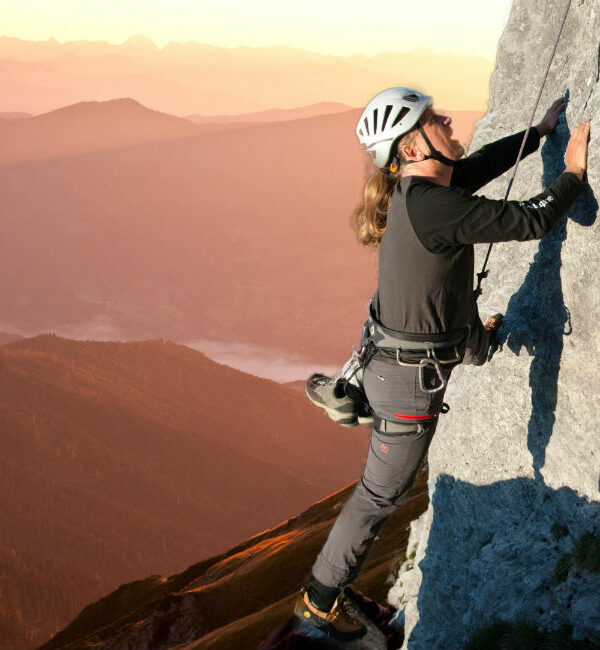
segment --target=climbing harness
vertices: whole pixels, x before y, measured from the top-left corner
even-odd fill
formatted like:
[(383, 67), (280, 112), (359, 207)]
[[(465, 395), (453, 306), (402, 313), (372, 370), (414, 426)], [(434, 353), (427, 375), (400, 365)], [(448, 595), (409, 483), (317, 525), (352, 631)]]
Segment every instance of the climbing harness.
[[(444, 389), (447, 383), (442, 372), (442, 366), (451, 366), (460, 363), (462, 359), (460, 349), (468, 335), (468, 328), (440, 334), (415, 334), (393, 330), (383, 325), (376, 319), (372, 304), (369, 308), (369, 316), (364, 325), (359, 349), (354, 351), (334, 381), (343, 380), (349, 383), (366, 366), (377, 350), (384, 350), (395, 354), (396, 362), (401, 366), (418, 368), (419, 385), (422, 391), (429, 394), (438, 392)], [(434, 369), (438, 382), (431, 388), (426, 387), (425, 370), (428, 366)], [(450, 353), (449, 358), (442, 358), (437, 354), (443, 350)], [(408, 361), (402, 359), (403, 353), (415, 358)], [(361, 378), (357, 377), (360, 383)]]
[[(369, 309), (369, 317), (365, 325), (369, 328), (366, 340), (366, 345), (371, 347), (371, 355), (377, 350), (389, 350), (395, 353), (396, 362), (401, 366), (418, 368), (419, 385), (422, 391), (430, 394), (444, 390), (447, 382), (443, 375), (441, 366), (448, 366), (455, 365), (461, 362), (462, 356), (459, 348), (466, 339), (468, 333), (467, 329), (439, 334), (415, 334), (393, 330), (384, 326), (376, 319), (372, 304)], [(428, 366), (433, 368), (439, 382), (429, 389), (425, 381), (425, 370)], [(449, 358), (442, 358), (437, 354), (443, 350), (449, 352)], [(403, 354), (418, 357), (409, 361), (402, 359)], [(366, 355), (370, 354), (368, 349)]]
[[(406, 434), (407, 424), (383, 420), (373, 414), (363, 387), (363, 373), (365, 368), (379, 350), (389, 357), (394, 358), (398, 365), (416, 369), (419, 387), (424, 394), (430, 395), (436, 406), (425, 414), (415, 415), (396, 414), (397, 419), (416, 421), (434, 418), (451, 410), (446, 402), (438, 402), (434, 395), (445, 389), (447, 385), (447, 378), (442, 369), (442, 365), (450, 368), (462, 362), (462, 350), (469, 333), (469, 328), (449, 333), (424, 335), (402, 332), (387, 328), (377, 320), (372, 304), (369, 305), (369, 318), (364, 324), (359, 348), (354, 350), (338, 375), (332, 379), (333, 383), (342, 382), (347, 396), (364, 406), (374, 419), (374, 427), (381, 431)], [(431, 368), (434, 372), (427, 383), (425, 372), (426, 368)]]
[[(557, 37), (548, 63), (531, 117), (520, 147), (512, 175), (508, 184), (504, 200), (507, 200), (514, 181), (520, 160), (521, 160), (524, 149), (541, 97), (561, 36), (571, 4), (572, 0), (568, 0)], [(481, 271), (477, 273), (477, 286), (474, 291), (475, 301), (481, 296), (482, 292), (481, 286), (484, 279), (488, 277), (489, 271), (487, 268), (488, 261), (494, 244), (490, 242)]]

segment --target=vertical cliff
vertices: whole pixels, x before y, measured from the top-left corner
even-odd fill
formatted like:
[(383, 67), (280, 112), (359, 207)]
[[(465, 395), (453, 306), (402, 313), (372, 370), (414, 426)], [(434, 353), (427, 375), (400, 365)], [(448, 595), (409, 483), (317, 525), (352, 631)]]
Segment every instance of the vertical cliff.
[[(476, 630), (499, 621), (510, 623), (528, 621), (545, 631), (573, 627), (573, 637), (600, 643), (600, 254), (600, 230), (596, 222), (600, 192), (600, 6), (597, 0), (573, 0), (536, 117), (538, 122), (554, 99), (565, 95), (569, 105), (555, 133), (544, 140), (538, 151), (521, 163), (510, 199), (528, 199), (554, 180), (564, 167), (564, 152), (572, 129), (586, 119), (592, 120), (587, 189), (552, 233), (542, 241), (495, 245), (490, 264), (491, 272), (479, 305), (483, 317), (500, 310), (506, 314), (499, 347), (485, 367), (456, 369), (446, 396), (452, 411), (443, 417), (429, 454), (431, 507), (412, 527), (409, 551), (417, 555), (406, 563), (389, 596), (391, 604), (405, 607), (408, 634), (404, 647), (413, 650), (459, 649)], [(488, 113), (478, 124), (471, 150), (527, 126), (561, 21), (567, 0), (516, 0), (499, 46), (496, 69), (492, 78)], [(503, 198), (509, 177), (504, 175), (480, 191), (490, 198)]]

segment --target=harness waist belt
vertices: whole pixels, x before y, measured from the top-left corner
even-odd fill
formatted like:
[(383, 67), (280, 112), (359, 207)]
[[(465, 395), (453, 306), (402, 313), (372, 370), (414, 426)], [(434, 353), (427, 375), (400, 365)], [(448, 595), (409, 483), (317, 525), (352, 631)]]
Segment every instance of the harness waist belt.
[(465, 340), (467, 333), (467, 328), (449, 332), (429, 334), (421, 334), (397, 331), (388, 328), (381, 324), (374, 316), (372, 306), (370, 306), (368, 319), (369, 337), (376, 347), (381, 348), (399, 349), (406, 351), (426, 351), (447, 348), (459, 347)]

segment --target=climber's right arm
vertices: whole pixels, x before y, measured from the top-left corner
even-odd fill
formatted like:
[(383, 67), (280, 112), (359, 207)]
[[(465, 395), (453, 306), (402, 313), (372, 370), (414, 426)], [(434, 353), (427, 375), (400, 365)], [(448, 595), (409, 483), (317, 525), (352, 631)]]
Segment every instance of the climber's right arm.
[(435, 253), (444, 253), (456, 247), (469, 244), (540, 239), (549, 233), (583, 189), (583, 183), (577, 175), (571, 172), (563, 172), (555, 182), (541, 193), (526, 201), (491, 200), (483, 196), (474, 196), (464, 189), (440, 186), (429, 182), (413, 182), (408, 189), (406, 199), (408, 213), (414, 230), (424, 247)]
[(584, 185), (582, 181), (587, 165), (587, 156), (590, 125), (588, 120), (577, 127), (570, 138), (565, 155), (566, 169), (551, 186), (527, 201), (490, 200), (482, 196), (474, 196), (462, 188), (437, 185), (426, 180), (416, 180), (409, 186), (406, 199), (408, 212), (415, 232), (424, 246), (432, 252), (444, 252), (456, 246), (479, 243), (489, 243), (515, 240), (520, 241), (539, 239), (548, 234), (583, 190)]
[(576, 128), (571, 135), (565, 154), (565, 160), (566, 166), (565, 171), (575, 174), (581, 181), (587, 168), (587, 164), (588, 144), (590, 132), (590, 121), (588, 120)]

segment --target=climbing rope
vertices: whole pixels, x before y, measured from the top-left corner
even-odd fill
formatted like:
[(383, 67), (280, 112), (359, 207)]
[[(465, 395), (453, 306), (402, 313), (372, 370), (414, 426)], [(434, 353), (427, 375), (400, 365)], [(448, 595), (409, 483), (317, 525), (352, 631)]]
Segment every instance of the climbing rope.
[[(571, 4), (572, 0), (568, 0), (557, 37), (550, 57), (530, 120), (522, 141), (512, 175), (508, 184), (504, 200), (508, 199), (524, 149), (541, 97), (561, 36)], [(483, 279), (487, 278), (489, 271), (487, 268), (488, 261), (494, 244), (490, 242), (487, 252), (481, 271), (477, 275), (478, 279), (476, 288), (474, 292), (476, 301), (482, 293), (481, 287)]]

